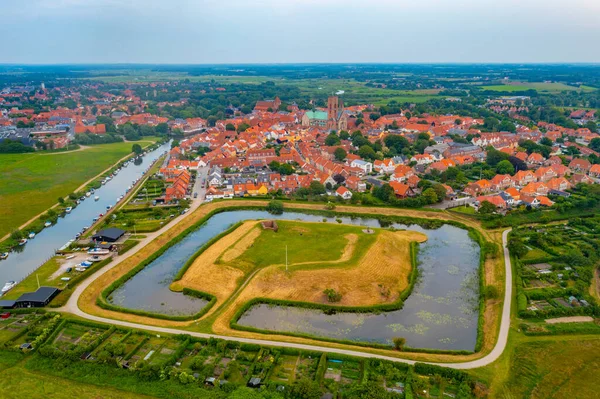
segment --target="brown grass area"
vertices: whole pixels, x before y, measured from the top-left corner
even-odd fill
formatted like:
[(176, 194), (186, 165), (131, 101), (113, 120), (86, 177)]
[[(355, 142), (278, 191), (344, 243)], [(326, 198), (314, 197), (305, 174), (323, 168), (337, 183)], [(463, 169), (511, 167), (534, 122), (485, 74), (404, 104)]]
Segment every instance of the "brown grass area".
[[(265, 206), (267, 202), (262, 200), (237, 200), (214, 202), (203, 205), (176, 224), (168, 226), (168, 230), (153, 240), (154, 235), (149, 235), (148, 240), (144, 240), (134, 251), (118, 259), (119, 264), (93, 282), (80, 296), (78, 306), (87, 313), (99, 316), (145, 324), (169, 327), (186, 327), (193, 331), (195, 322), (175, 322), (105, 310), (96, 305), (96, 299), (104, 288), (130, 270), (174, 237), (214, 210), (224, 208), (243, 206)], [(371, 353), (376, 353), (416, 360), (445, 362), (466, 361), (477, 359), (490, 351), (496, 341), (498, 333), (502, 301), (497, 300), (486, 303), (484, 344), (481, 352), (471, 355), (451, 355), (397, 352), (385, 350), (372, 349), (294, 337), (262, 334), (230, 330), (228, 324), (213, 325), (213, 330), (235, 337), (242, 337), (318, 345), (326, 347), (360, 350)], [(340, 212), (351, 212), (359, 214), (378, 214), (442, 220), (453, 220), (477, 229), (489, 240), (494, 242), (501, 247), (501, 230), (483, 230), (478, 220), (454, 213), (392, 208), (366, 207), (357, 207), (338, 205), (335, 209)], [(485, 270), (486, 282), (489, 274), (499, 277), (493, 280), (503, 296), (504, 269), (503, 258), (501, 253), (494, 262), (486, 262)], [(323, 210), (325, 205), (317, 203), (285, 203), (286, 209), (302, 209)]]
[[(221, 262), (227, 263), (243, 254), (254, 242), (256, 238), (260, 235), (262, 230), (258, 228), (255, 228), (250, 231), (230, 248), (224, 252), (220, 259)], [(255, 221), (254, 226), (257, 225)]]
[[(394, 302), (408, 285), (408, 277), (411, 270), (410, 241), (424, 242), (427, 238), (424, 234), (412, 231), (402, 231), (396, 232), (382, 231), (373, 245), (357, 265), (342, 268), (337, 267), (307, 270), (299, 270), (287, 272), (280, 265), (270, 266), (260, 271), (240, 293), (233, 302), (217, 319), (213, 325), (213, 330), (220, 333), (229, 332), (229, 321), (238, 309), (249, 300), (258, 297), (322, 303), (327, 303), (323, 291), (331, 287), (342, 294), (342, 300), (337, 304), (345, 306), (366, 306), (376, 304)], [(344, 257), (351, 258), (352, 241), (349, 241)], [(342, 259), (331, 262), (317, 262), (323, 265), (342, 262)], [(389, 288), (389, 296), (385, 294)]]
[(217, 261), (222, 254), (226, 254), (233, 250), (240, 251), (243, 246), (249, 247), (256, 236), (255, 231), (260, 234), (260, 230), (255, 228), (257, 221), (248, 221), (212, 245), (197, 258), (185, 274), (182, 279), (172, 284), (172, 289), (177, 290), (181, 290), (186, 287), (209, 293), (216, 296), (218, 305), (233, 293), (237, 287), (240, 279), (244, 277), (244, 271), (234, 267), (223, 264), (217, 264)]

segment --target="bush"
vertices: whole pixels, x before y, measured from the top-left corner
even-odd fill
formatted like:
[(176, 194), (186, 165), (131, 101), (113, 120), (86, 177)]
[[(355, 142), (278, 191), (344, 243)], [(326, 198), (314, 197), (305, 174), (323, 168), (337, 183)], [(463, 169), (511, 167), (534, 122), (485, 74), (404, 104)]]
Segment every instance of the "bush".
[(282, 202), (277, 200), (273, 200), (268, 203), (266, 210), (270, 213), (275, 215), (279, 215), (283, 213), (284, 209), (284, 206)]
[(324, 294), (326, 295), (329, 302), (338, 302), (340, 301), (342, 297), (341, 293), (338, 292), (333, 289), (329, 288), (324, 290)]
[(394, 337), (393, 340), (394, 348), (397, 350), (402, 351), (406, 342), (406, 339), (402, 337)]

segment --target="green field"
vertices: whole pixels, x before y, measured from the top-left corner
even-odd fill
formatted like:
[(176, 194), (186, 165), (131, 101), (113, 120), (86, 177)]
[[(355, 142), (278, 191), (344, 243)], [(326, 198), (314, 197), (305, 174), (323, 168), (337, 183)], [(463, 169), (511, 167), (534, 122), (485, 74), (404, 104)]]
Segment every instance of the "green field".
[(583, 91), (587, 92), (596, 90), (594, 87), (584, 86), (577, 87), (568, 85), (561, 83), (526, 82), (522, 82), (522, 83), (479, 86), (484, 90), (511, 92), (524, 91), (532, 89), (544, 93), (557, 93), (563, 91)]
[(0, 385), (0, 397), (7, 399), (20, 399), (24, 398), (37, 399), (46, 399), (50, 398), (57, 399), (89, 398), (100, 399), (134, 399), (149, 398), (145, 395), (140, 395), (108, 387), (102, 387), (78, 382), (58, 377), (35, 373), (30, 372), (22, 367), (16, 366), (0, 373), (0, 378), (3, 382)]
[(250, 264), (259, 268), (279, 264), (285, 264), (286, 248), (287, 247), (288, 264), (292, 265), (305, 262), (316, 262), (333, 261), (340, 258), (348, 242), (346, 235), (355, 234), (359, 236), (354, 253), (361, 253), (360, 248), (368, 248), (375, 240), (377, 233), (368, 235), (363, 233), (361, 227), (342, 225), (336, 225), (329, 223), (304, 223), (281, 221), (277, 221), (279, 231), (264, 230), (256, 239), (253, 245), (235, 260), (235, 264)]
[(19, 154), (0, 154), (0, 202), (2, 206), (0, 213), (0, 238), (55, 204), (58, 198), (66, 196), (87, 181), (111, 166), (119, 160), (130, 153), (132, 144), (128, 142), (96, 145), (82, 151), (63, 153), (45, 154), (41, 153)]
[(40, 286), (51, 286), (59, 288), (63, 288), (65, 283), (60, 280), (61, 275), (55, 278), (51, 278), (54, 273), (58, 270), (59, 264), (58, 258), (64, 258), (62, 257), (53, 257), (41, 266), (33, 273), (24, 278), (19, 284), (6, 294), (3, 298), (8, 299), (16, 299), (25, 292), (32, 292), (38, 289), (38, 277), (39, 279)]

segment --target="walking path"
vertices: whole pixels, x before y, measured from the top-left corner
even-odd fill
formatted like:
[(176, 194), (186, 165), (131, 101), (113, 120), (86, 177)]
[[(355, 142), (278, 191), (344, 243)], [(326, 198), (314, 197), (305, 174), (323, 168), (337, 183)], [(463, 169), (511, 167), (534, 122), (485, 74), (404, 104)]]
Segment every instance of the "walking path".
[[(112, 262), (83, 281), (75, 290), (65, 306), (55, 310), (72, 313), (77, 316), (93, 321), (167, 334), (188, 334), (194, 337), (205, 338), (216, 338), (233, 341), (262, 345), (293, 348), (310, 351), (319, 351), (365, 358), (374, 358), (411, 364), (417, 361), (352, 350), (333, 348), (310, 344), (303, 344), (262, 339), (256, 339), (209, 334), (171, 328), (152, 326), (101, 317), (88, 314), (82, 311), (78, 305), (79, 298), (84, 291), (92, 282), (127, 258), (133, 255), (143, 248), (156, 237), (181, 220), (185, 215), (180, 215), (173, 222), (156, 232), (150, 234), (139, 244), (127, 253), (116, 257)], [(479, 359), (460, 363), (429, 363), (436, 365), (458, 369), (469, 369), (485, 366), (497, 360), (503, 352), (507, 343), (510, 325), (510, 315), (512, 295), (512, 268), (507, 243), (507, 238), (511, 228), (503, 232), (502, 236), (505, 264), (505, 291), (499, 336), (495, 346), (490, 353)], [(192, 202), (190, 213), (199, 207), (202, 202), (201, 197)]]

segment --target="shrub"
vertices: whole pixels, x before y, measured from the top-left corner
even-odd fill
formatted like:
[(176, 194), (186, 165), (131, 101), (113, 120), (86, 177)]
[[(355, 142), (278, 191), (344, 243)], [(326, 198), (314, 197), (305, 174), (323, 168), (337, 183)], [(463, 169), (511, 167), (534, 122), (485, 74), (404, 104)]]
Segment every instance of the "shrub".
[(268, 203), (266, 210), (270, 213), (275, 215), (279, 215), (283, 213), (284, 207), (283, 203), (277, 200), (273, 200)]
[(397, 350), (402, 351), (406, 342), (406, 339), (402, 337), (394, 337), (393, 340), (394, 348)]
[(334, 289), (329, 288), (324, 290), (324, 294), (326, 295), (329, 302), (338, 302), (341, 300), (342, 296), (342, 294), (334, 290)]

